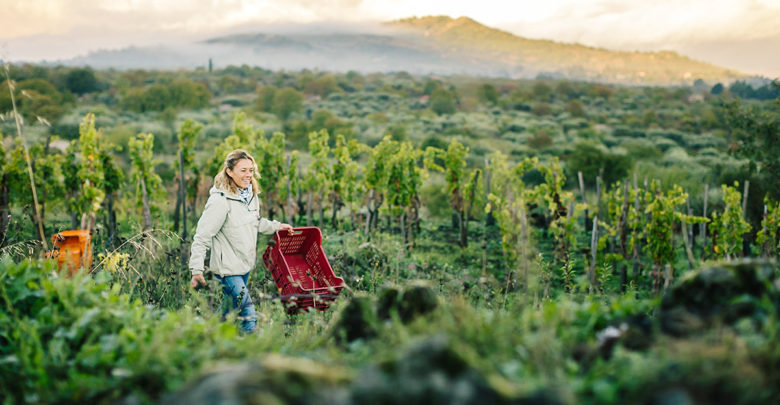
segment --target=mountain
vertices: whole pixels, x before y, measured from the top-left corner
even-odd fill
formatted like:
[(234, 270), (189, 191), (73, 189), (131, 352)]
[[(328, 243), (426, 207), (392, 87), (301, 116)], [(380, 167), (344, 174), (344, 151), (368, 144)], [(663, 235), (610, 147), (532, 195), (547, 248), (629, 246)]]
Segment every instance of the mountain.
[(417, 74), (464, 74), (482, 76), (517, 78), (545, 77), (627, 84), (669, 85), (688, 84), (699, 78), (709, 82), (728, 82), (746, 76), (736, 71), (693, 60), (673, 52), (622, 52), (545, 40), (528, 39), (486, 26), (466, 17), (454, 19), (445, 16), (399, 19), (376, 28), (359, 30), (334, 27), (305, 26), (282, 33), (263, 32), (221, 36), (185, 45), (166, 45), (142, 48), (135, 47), (112, 51), (99, 51), (63, 62), (69, 65), (90, 65), (97, 68), (191, 68), (205, 65), (210, 57), (219, 66), (249, 64), (266, 68), (295, 70), (303, 68), (345, 72), (351, 70), (366, 72), (406, 71)]
[(536, 40), (528, 39), (485, 26), (469, 18), (463, 17), (455, 19), (443, 16), (402, 19), (389, 24), (404, 29), (407, 33), (421, 37), (430, 45), (430, 50), (450, 59), (475, 62), (479, 61), (494, 68), (504, 66), (506, 70), (526, 76), (541, 74), (547, 76), (605, 82), (632, 84), (664, 84), (689, 83), (698, 78), (708, 81), (731, 81), (744, 75), (732, 70), (693, 60), (670, 51), (654, 52), (625, 52), (594, 48), (576, 44), (567, 44), (546, 40)]

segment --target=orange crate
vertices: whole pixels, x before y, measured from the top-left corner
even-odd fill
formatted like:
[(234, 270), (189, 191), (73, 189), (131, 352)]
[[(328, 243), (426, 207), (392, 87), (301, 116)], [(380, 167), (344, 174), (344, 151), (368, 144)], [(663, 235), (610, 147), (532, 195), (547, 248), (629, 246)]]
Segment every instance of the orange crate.
[(344, 280), (335, 275), (321, 246), (322, 237), (321, 232), (317, 227), (302, 227), (294, 229), (292, 236), (285, 230), (276, 232), (263, 255), (263, 262), (265, 266), (271, 273), (288, 313), (293, 314), (302, 310), (306, 311), (313, 307), (319, 310), (327, 310), (331, 302), (335, 300), (344, 285)]
[(91, 239), (90, 231), (86, 230), (66, 230), (58, 233), (52, 236), (53, 250), (47, 252), (46, 256), (55, 259), (60, 269), (67, 268), (69, 276), (73, 274), (81, 267), (84, 267), (88, 272), (91, 267), (92, 262)]

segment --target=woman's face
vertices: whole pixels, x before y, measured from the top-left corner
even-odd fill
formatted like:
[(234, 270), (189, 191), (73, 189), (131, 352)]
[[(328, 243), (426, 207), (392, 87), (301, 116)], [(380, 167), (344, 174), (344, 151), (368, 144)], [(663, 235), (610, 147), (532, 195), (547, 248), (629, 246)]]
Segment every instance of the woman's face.
[(234, 166), (232, 170), (228, 168), (227, 173), (233, 180), (237, 184), (239, 188), (244, 189), (248, 188), (250, 186), (252, 177), (253, 177), (255, 169), (254, 164), (251, 160), (247, 159), (240, 159)]

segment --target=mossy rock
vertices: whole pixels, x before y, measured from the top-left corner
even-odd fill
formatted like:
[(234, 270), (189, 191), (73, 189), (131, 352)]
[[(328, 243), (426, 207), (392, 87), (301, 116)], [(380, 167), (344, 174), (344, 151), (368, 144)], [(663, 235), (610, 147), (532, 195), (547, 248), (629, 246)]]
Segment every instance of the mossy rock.
[(345, 370), (304, 358), (297, 358), (273, 354), (263, 359), (261, 363), (248, 363), (226, 364), (209, 371), (180, 390), (169, 395), (160, 402), (164, 404), (320, 404), (324, 403), (337, 404), (346, 404), (349, 395), (346, 387), (351, 379), (350, 374)]
[(340, 312), (331, 330), (331, 334), (339, 343), (351, 342), (360, 339), (368, 339), (377, 336), (377, 326), (378, 322), (374, 309), (374, 303), (370, 296), (354, 296), (345, 307)]
[(353, 403), (397, 404), (401, 403), (450, 404), (460, 404), (561, 403), (554, 396), (540, 392), (531, 393), (527, 398), (519, 395), (514, 386), (498, 375), (484, 375), (473, 367), (447, 337), (440, 335), (415, 343), (396, 359), (363, 370), (354, 381), (351, 388)]
[(397, 313), (400, 305), (402, 295), (402, 291), (398, 286), (387, 284), (380, 289), (378, 296), (377, 309), (377, 315), (380, 320), (389, 320), (391, 317), (393, 312)]
[(768, 310), (761, 302), (765, 296), (769, 298), (776, 310), (780, 310), (780, 292), (777, 286), (779, 277), (777, 265), (771, 261), (747, 259), (726, 263), (718, 264), (700, 269), (687, 274), (667, 292), (661, 303), (661, 324), (664, 331), (677, 336), (687, 335), (715, 323), (731, 324), (744, 317), (762, 318), (761, 314)]
[(421, 280), (414, 280), (406, 285), (399, 303), (398, 312), (400, 319), (405, 323), (410, 321), (420, 315), (426, 314), (434, 310), (438, 305), (437, 297), (429, 282)]

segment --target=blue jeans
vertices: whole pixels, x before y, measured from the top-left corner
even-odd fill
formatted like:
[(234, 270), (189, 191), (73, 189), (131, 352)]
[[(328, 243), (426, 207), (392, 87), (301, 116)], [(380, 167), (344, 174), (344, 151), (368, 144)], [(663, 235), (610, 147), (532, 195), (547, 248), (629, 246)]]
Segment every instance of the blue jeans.
[(223, 318), (232, 310), (240, 309), (238, 318), (241, 320), (241, 329), (245, 332), (253, 332), (257, 326), (257, 318), (254, 305), (250, 295), (247, 286), (249, 275), (248, 273), (243, 275), (225, 276), (214, 275), (221, 283), (224, 295), (223, 297), (222, 312)]

